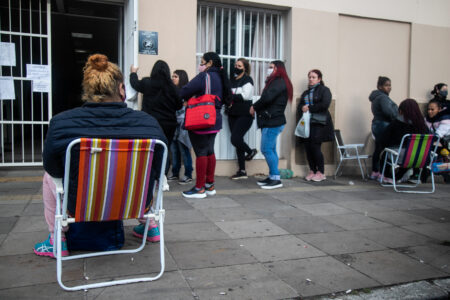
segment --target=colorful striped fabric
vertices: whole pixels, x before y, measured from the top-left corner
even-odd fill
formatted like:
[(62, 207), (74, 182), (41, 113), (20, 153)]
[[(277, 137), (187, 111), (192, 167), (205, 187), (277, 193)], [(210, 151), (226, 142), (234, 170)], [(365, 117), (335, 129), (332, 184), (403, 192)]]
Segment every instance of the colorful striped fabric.
[(77, 196), (75, 218), (76, 222), (86, 221), (121, 220), (121, 219), (140, 218), (144, 215), (154, 150), (155, 142), (149, 139), (141, 140), (129, 140), (97, 139), (81, 138), (80, 147)]
[(405, 152), (403, 156), (403, 159), (399, 161), (398, 165), (403, 168), (424, 168), (427, 163), (429, 163), (430, 151), (432, 145), (435, 140), (435, 136), (428, 134), (411, 134), (405, 142)]

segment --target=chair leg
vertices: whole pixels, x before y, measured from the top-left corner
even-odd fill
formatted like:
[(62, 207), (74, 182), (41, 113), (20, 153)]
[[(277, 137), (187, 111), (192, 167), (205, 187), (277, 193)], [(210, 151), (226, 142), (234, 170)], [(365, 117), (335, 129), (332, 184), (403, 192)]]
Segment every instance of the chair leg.
[(340, 161), (336, 169), (334, 176), (335, 179), (337, 175), (343, 161), (344, 160), (340, 160)]
[(364, 173), (361, 163), (359, 156), (357, 160), (358, 160), (359, 167), (361, 172), (362, 179), (364, 180), (365, 179), (364, 174)]

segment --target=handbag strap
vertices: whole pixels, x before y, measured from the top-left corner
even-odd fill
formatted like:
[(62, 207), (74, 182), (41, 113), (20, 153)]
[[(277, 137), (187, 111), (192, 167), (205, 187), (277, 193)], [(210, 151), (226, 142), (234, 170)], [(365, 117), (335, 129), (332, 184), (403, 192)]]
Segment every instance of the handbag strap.
[(207, 72), (206, 74), (205, 89), (205, 94), (211, 94), (211, 87), (210, 76)]

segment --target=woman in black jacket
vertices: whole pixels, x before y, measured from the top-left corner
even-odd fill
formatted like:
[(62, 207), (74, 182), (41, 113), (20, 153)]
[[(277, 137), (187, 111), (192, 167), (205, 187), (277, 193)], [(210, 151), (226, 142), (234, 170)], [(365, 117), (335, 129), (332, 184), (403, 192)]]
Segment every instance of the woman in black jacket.
[(240, 57), (236, 62), (230, 82), (232, 90), (231, 102), (228, 108), (228, 118), (231, 134), (231, 142), (236, 149), (239, 169), (236, 174), (231, 177), (231, 179), (246, 179), (247, 175), (245, 167), (245, 160), (251, 160), (256, 155), (257, 151), (256, 149), (252, 149), (244, 142), (244, 136), (253, 124), (253, 117), (249, 112), (250, 106), (251, 108), (254, 89), (253, 81), (250, 75), (250, 65), (248, 60)]
[(182, 102), (179, 96), (176, 88), (171, 79), (171, 75), (169, 67), (165, 61), (157, 60), (152, 69), (150, 77), (145, 77), (141, 80), (138, 79), (137, 71), (137, 67), (131, 66), (130, 71), (130, 84), (136, 91), (143, 94), (142, 111), (146, 112), (154, 117), (162, 128), (167, 139), (169, 148), (174, 136), (177, 125), (176, 111), (182, 108)]
[(308, 181), (312, 180), (317, 182), (325, 180), (326, 176), (324, 174), (324, 159), (321, 150), (321, 146), (322, 142), (333, 141), (334, 129), (331, 116), (328, 110), (331, 103), (332, 95), (328, 87), (325, 86), (322, 78), (322, 74), (320, 70), (315, 69), (308, 72), (308, 89), (301, 94), (300, 102), (297, 109), (297, 115), (301, 118), (303, 114), (308, 111), (311, 113), (310, 130), (310, 138), (301, 138), (301, 140), (304, 144), (309, 165), (310, 170), (308, 175), (304, 178)]
[(286, 123), (286, 119), (284, 113), (288, 100), (292, 102), (293, 92), (292, 84), (286, 72), (285, 66), (282, 61), (274, 61), (269, 64), (268, 75), (262, 94), (259, 100), (250, 107), (250, 113), (253, 117), (256, 111), (257, 117), (257, 123), (262, 132), (261, 139), (261, 151), (265, 157), (267, 163), (269, 167), (269, 175), (266, 179), (256, 182), (264, 189), (271, 189), (283, 187), (280, 177), (280, 173), (278, 169), (278, 155), (276, 151), (276, 141), (278, 136), (283, 130)]

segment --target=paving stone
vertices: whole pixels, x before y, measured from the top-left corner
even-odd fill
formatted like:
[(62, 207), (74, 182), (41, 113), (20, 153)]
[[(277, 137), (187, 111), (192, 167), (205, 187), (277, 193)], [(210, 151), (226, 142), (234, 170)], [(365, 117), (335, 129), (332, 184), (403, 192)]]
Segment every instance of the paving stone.
[(331, 215), (348, 214), (354, 212), (352, 211), (332, 203), (320, 203), (318, 204), (302, 204), (294, 205), (298, 208), (312, 214), (312, 215), (317, 216), (326, 216)]
[(4, 199), (5, 197), (4, 198), (1, 194), (0, 197), (0, 205), (6, 205), (11, 204), (15, 205), (17, 204), (21, 204), (25, 205), (29, 203), (30, 201), (29, 199), (25, 200), (19, 199)]
[[(155, 276), (149, 274), (159, 273), (161, 267), (160, 262), (160, 247), (159, 243), (148, 243), (144, 249), (138, 253), (109, 256), (102, 256), (85, 259), (85, 274), (90, 280), (102, 278), (110, 278), (112, 279), (121, 276), (141, 275), (146, 274), (146, 276)], [(176, 270), (177, 267), (175, 262), (167, 250), (165, 250), (165, 270), (170, 271)]]
[(391, 287), (383, 293), (384, 299), (405, 299), (409, 300), (416, 299), (414, 300), (431, 299), (444, 299), (447, 295), (443, 290), (436, 286), (425, 281), (410, 283)]
[[(1, 218), (6, 217), (17, 217), (21, 215), (26, 205), (27, 204), (22, 203), (12, 204), (4, 204), (0, 202), (0, 216)], [(42, 211), (41, 214), (42, 216)]]
[(438, 279), (433, 281), (433, 283), (446, 291), (448, 292), (446, 293), (450, 293), (450, 278), (445, 278), (447, 279)]
[(12, 232), (32, 232), (39, 231), (48, 230), (48, 226), (43, 215), (39, 215), (41, 216), (28, 216), (20, 217), (12, 230)]
[(205, 209), (201, 211), (208, 219), (214, 222), (229, 221), (247, 220), (252, 219), (257, 219), (261, 218), (261, 216), (246, 208), (240, 207), (233, 207), (231, 208), (223, 208), (209, 209)]
[(332, 201), (336, 204), (345, 208), (349, 209), (353, 211), (364, 213), (379, 212), (385, 212), (394, 210), (395, 209), (384, 206), (377, 205), (372, 202), (368, 200), (353, 200), (349, 201)]
[(346, 254), (335, 257), (346, 263), (350, 263), (351, 267), (369, 276), (384, 285), (388, 285), (426, 279), (447, 276), (444, 272), (429, 266), (407, 256), (399, 253), (393, 250), (384, 250), (379, 251), (351, 254)]
[(33, 248), (36, 243), (41, 242), (47, 239), (49, 234), (48, 229), (47, 231), (31, 232), (14, 232), (8, 234), (3, 242), (0, 247), (0, 256), (22, 254), (28, 254), (33, 253)]
[(348, 230), (367, 229), (385, 227), (390, 227), (391, 225), (374, 219), (368, 216), (360, 214), (347, 214), (345, 215), (341, 215), (323, 216), (324, 219), (330, 222)]
[(442, 196), (438, 199), (427, 199), (427, 205), (433, 207), (448, 210), (450, 210), (450, 201), (449, 201), (445, 198), (448, 198), (448, 194)]
[(450, 211), (436, 208), (431, 208), (433, 209), (410, 210), (408, 213), (426, 218), (435, 222), (450, 222)]
[(285, 282), (291, 286), (303, 297), (313, 296), (345, 291), (349, 289), (357, 289), (371, 287), (379, 285), (379, 283), (363, 274), (351, 268), (331, 257), (325, 257), (309, 258), (297, 260), (282, 261), (265, 264), (272, 272), (276, 274)]
[(430, 209), (431, 207), (427, 205), (426, 206), (426, 201), (421, 200), (409, 199), (392, 199), (386, 198), (390, 200), (374, 200), (372, 201), (373, 203), (378, 205), (392, 208), (396, 210), (400, 210), (407, 211), (417, 209)]
[(90, 294), (91, 290), (89, 290), (88, 299), (108, 299), (106, 300), (115, 299), (159, 299), (163, 300), (180, 299), (194, 299), (191, 290), (178, 270), (173, 272), (165, 272), (160, 279), (155, 281), (132, 284), (123, 285), (104, 288), (99, 295)]
[(392, 199), (395, 194), (395, 192), (391, 191), (387, 191), (386, 189), (382, 189), (379, 185), (379, 189), (376, 189), (376, 192), (367, 192), (366, 188), (361, 190), (362, 191), (346, 192), (351, 195), (355, 195), (358, 199), (374, 201), (379, 200)]
[(167, 243), (167, 247), (180, 269), (191, 269), (213, 267), (251, 263), (256, 262), (256, 259), (248, 251), (233, 240), (222, 240), (218, 241), (198, 242)]
[(40, 202), (42, 203), (29, 203), (25, 209), (22, 214), (22, 216), (40, 216), (42, 217), (44, 213), (44, 205), (42, 201)]
[(379, 228), (360, 230), (354, 231), (364, 237), (390, 248), (395, 248), (404, 247), (427, 244), (434, 241), (428, 237), (401, 228), (395, 227), (390, 227), (386, 228)]
[[(0, 290), (0, 299), (76, 299), (74, 300), (89, 298), (96, 298), (102, 291), (102, 289), (92, 289), (86, 292), (82, 290), (80, 291), (73, 291), (69, 292), (64, 290), (60, 287), (58, 283), (52, 283), (48, 284), (41, 284), (26, 286), (22, 286), (17, 288), (13, 288), (5, 289)], [(77, 284), (84, 284), (84, 282), (76, 281), (69, 282), (63, 282), (68, 286), (73, 286)], [(53, 275), (48, 277), (56, 277), (56, 275), (52, 274)]]
[(398, 249), (402, 253), (411, 257), (417, 260), (422, 263), (430, 265), (446, 273), (450, 273), (450, 247), (434, 244), (428, 244), (426, 245), (411, 247), (403, 249)]
[(165, 233), (165, 238), (167, 242), (172, 241), (191, 241), (214, 240), (229, 239), (229, 236), (225, 233), (218, 227), (211, 222), (205, 222), (201, 223), (196, 223), (174, 224), (168, 224), (164, 227)]
[(292, 209), (292, 206), (286, 204), (274, 198), (267, 194), (251, 194), (249, 195), (234, 195), (232, 196), (235, 201), (239, 203), (244, 207), (266, 218), (273, 216), (274, 213), (279, 211)]
[(316, 247), (321, 250), (331, 255), (368, 251), (381, 250), (386, 248), (380, 244), (363, 237), (352, 231), (344, 231), (342, 232), (321, 233), (313, 234), (305, 234), (298, 236), (302, 239)]
[(420, 233), (424, 235), (428, 236), (441, 241), (450, 241), (450, 223), (434, 223), (430, 224), (420, 224), (404, 226), (402, 227), (404, 228), (414, 232)]
[(169, 197), (171, 198), (164, 197), (163, 204), (164, 209), (169, 210), (177, 210), (192, 209), (193, 207), (185, 201), (183, 197), (181, 196), (177, 196), (179, 197)]
[(359, 201), (362, 199), (354, 193), (343, 192), (334, 190), (318, 190), (320, 191), (315, 191), (310, 193), (312, 197), (314, 197), (317, 199), (329, 202), (342, 201)]
[(188, 223), (196, 223), (200, 222), (209, 221), (200, 211), (192, 209), (188, 209), (190, 210), (171, 210), (166, 212), (165, 223), (166, 224)]
[(267, 262), (274, 261), (295, 259), (321, 256), (325, 256), (326, 254), (299, 238), (291, 235), (285, 236), (266, 237), (258, 238), (238, 239), (236, 242), (249, 251), (261, 262)]
[(220, 299), (224, 298), (237, 299), (282, 299), (298, 297), (298, 293), (291, 287), (265, 268), (260, 264), (250, 264), (245, 265), (241, 265), (213, 268), (182, 271), (198, 299)]
[(195, 208), (200, 210), (204, 209), (219, 208), (238, 207), (241, 205), (229, 197), (221, 197), (217, 196), (215, 197), (209, 197), (201, 199), (186, 199), (185, 201), (187, 202)]
[(419, 216), (412, 214), (411, 215), (411, 211), (406, 212), (402, 211), (385, 211), (381, 212), (369, 212), (367, 215), (375, 219), (391, 224), (398, 226), (417, 224), (430, 223), (434, 222), (429, 219)]
[(293, 205), (294, 204), (313, 204), (330, 202), (330, 200), (328, 199), (322, 199), (314, 196), (314, 193), (306, 192), (287, 192), (285, 193), (275, 194), (271, 196), (285, 203)]
[(0, 245), (1, 245), (7, 236), (7, 234), (0, 234)]
[(284, 217), (270, 218), (269, 220), (287, 231), (292, 234), (312, 233), (329, 232), (341, 231), (344, 229), (327, 221), (320, 217), (314, 216), (301, 216), (299, 217)]
[(256, 219), (254, 220), (231, 221), (225, 222), (216, 222), (215, 224), (219, 227), (225, 232), (233, 239), (243, 238), (248, 237), (257, 237), (270, 236), (290, 234), (283, 229), (269, 221), (265, 219)]
[(0, 234), (6, 234), (10, 232), (17, 222), (19, 218), (17, 217), (1, 217), (0, 220)]
[(271, 215), (272, 218), (286, 217), (291, 218), (296, 218), (304, 216), (311, 216), (311, 214), (307, 212), (297, 208), (293, 207), (289, 207), (288, 209), (284, 209), (273, 212)]
[[(56, 260), (48, 257), (42, 257), (38, 256), (34, 254), (3, 256), (0, 260), (0, 289), (11, 288), (23, 286), (27, 286), (39, 284), (56, 282)], [(63, 274), (62, 278), (63, 282), (67, 280), (74, 280), (80, 278), (83, 274), (83, 263), (82, 259), (77, 261), (68, 261), (63, 263)]]

